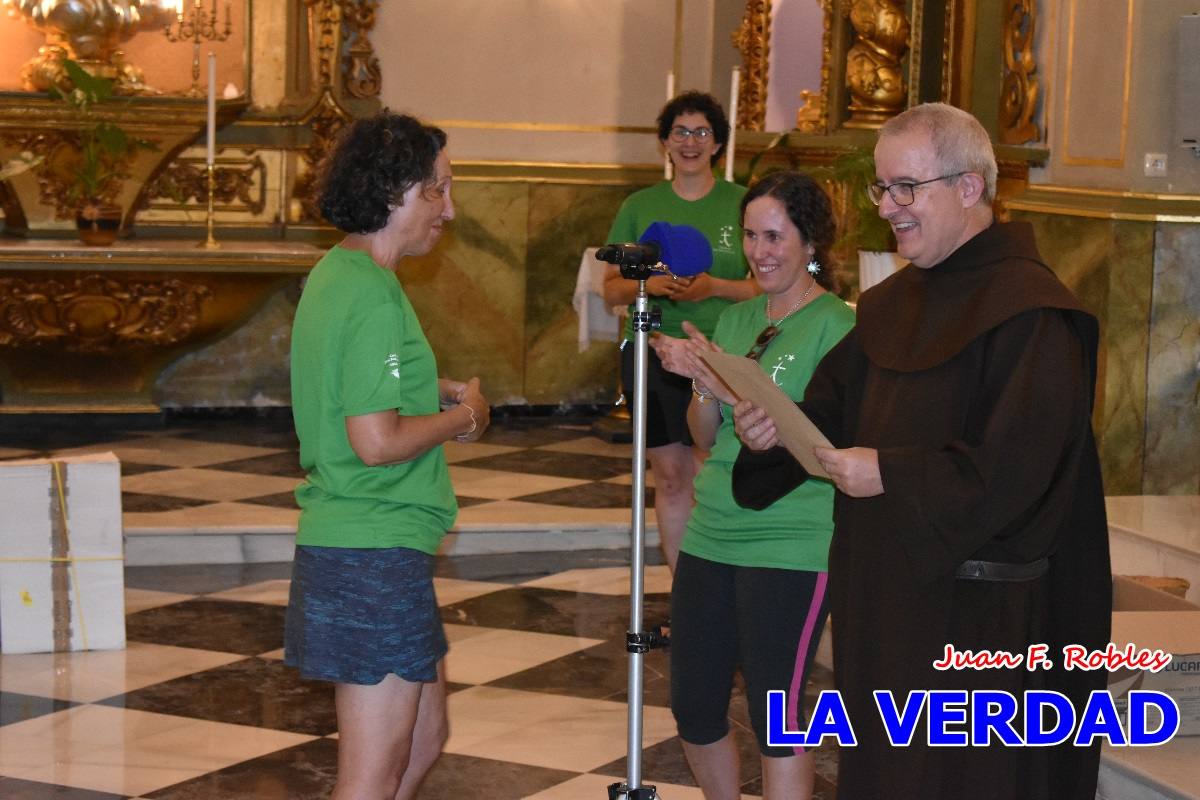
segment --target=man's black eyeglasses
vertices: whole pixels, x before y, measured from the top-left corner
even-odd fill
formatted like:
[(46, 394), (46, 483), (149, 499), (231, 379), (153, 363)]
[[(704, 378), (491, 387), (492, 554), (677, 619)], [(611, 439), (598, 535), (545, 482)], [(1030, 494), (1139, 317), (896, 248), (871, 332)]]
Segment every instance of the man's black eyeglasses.
[(913, 204), (915, 200), (915, 188), (924, 185), (961, 176), (968, 173), (963, 171), (918, 182), (899, 182), (884, 186), (879, 183), (874, 183), (867, 186), (867, 191), (872, 203), (878, 206), (882, 201), (885, 192), (890, 195), (893, 202), (900, 206), (907, 206)]
[(769, 344), (780, 332), (780, 328), (773, 324), (771, 324), (760, 333), (751, 349), (745, 357), (758, 362)]

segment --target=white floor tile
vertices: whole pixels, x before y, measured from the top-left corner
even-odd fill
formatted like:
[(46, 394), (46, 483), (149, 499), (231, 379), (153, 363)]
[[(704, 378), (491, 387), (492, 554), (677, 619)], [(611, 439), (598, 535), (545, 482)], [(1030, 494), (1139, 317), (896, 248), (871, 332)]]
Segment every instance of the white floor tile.
[[(623, 756), (626, 748), (627, 705), (618, 703), (477, 686), (451, 695), (448, 699), (451, 718), (454, 722), (445, 751), (538, 766), (586, 772)], [(647, 747), (675, 734), (674, 721), (668, 709), (648, 706), (643, 709), (643, 741)]]
[(242, 655), (135, 642), (130, 642), (126, 650), (0, 656), (0, 685), (7, 691), (81, 702), (92, 702), (199, 671), (212, 668), (243, 659)]
[(470, 497), (498, 500), (505, 500), (525, 495), (556, 490), (584, 484), (590, 481), (541, 475), (524, 474), (458, 466), (451, 466), (449, 469), (452, 483), (457, 494)]
[(293, 491), (300, 480), (295, 478), (227, 472), (219, 470), (199, 468), (183, 468), (133, 475), (122, 479), (123, 491), (214, 501), (233, 501)]
[(446, 661), (448, 680), (457, 683), (483, 684), (602, 643), (602, 640), (540, 633), (449, 624), (445, 626), (450, 648)]
[(168, 437), (146, 437), (142, 436), (122, 441), (104, 443), (56, 451), (55, 455), (62, 456), (111, 451), (122, 461), (176, 467), (199, 467), (284, 452), (280, 449), (199, 441)]

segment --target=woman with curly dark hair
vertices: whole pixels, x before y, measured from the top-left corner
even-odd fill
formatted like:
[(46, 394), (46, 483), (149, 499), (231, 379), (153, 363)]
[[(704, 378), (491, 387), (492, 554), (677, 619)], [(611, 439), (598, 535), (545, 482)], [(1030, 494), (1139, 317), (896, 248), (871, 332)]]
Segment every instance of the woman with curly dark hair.
[(805, 682), (824, 626), (827, 554), (832, 531), (833, 485), (811, 480), (762, 511), (746, 510), (732, 496), (732, 469), (740, 448), (731, 417), (735, 397), (699, 359), (699, 352), (714, 350), (747, 354), (793, 399), (800, 400), (818, 361), (854, 326), (854, 313), (833, 292), (837, 286), (828, 256), (835, 229), (829, 199), (819, 185), (805, 174), (772, 173), (750, 187), (741, 203), (743, 251), (764, 294), (725, 309), (710, 342), (696, 327), (685, 323), (689, 345), (663, 360), (665, 367), (692, 379), (695, 392), (689, 411), (689, 424), (697, 446), (712, 448), (695, 481), (696, 503), (683, 538), (672, 591), (672, 708), (688, 760), (707, 798), (739, 797), (738, 753), (726, 716), (736, 669), (744, 678), (750, 717), (761, 753), (764, 795), (769, 800), (808, 798), (814, 782), (812, 756), (801, 748), (769, 746), (766, 736), (767, 691), (785, 690), (788, 702), (785, 721), (788, 730), (804, 730), (803, 697)]
[(454, 215), (445, 133), (411, 117), (385, 112), (350, 125), (324, 167), (319, 200), (321, 212), (346, 235), (311, 271), (296, 313), (291, 354), (293, 411), (306, 478), (295, 491), (301, 509), (286, 625), (285, 660), (306, 678), (333, 681), (339, 736), (336, 800), (414, 797), (424, 776), (439, 755), (447, 735), (443, 656), (448, 651), (432, 584), (433, 555), (458, 511), (442, 446), (447, 440), (476, 441), (489, 424), (489, 407), (476, 378), (464, 383), (439, 378), (434, 356), (395, 271), (400, 258), (428, 254)]

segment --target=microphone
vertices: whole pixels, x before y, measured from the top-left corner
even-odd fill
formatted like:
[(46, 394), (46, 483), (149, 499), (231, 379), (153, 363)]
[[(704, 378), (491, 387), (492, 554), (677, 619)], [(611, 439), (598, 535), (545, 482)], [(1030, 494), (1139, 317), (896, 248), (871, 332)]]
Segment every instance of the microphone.
[(696, 228), (686, 225), (672, 225), (666, 222), (654, 222), (644, 231), (639, 240), (642, 245), (653, 245), (659, 248), (659, 260), (666, 265), (671, 274), (677, 277), (690, 277), (709, 270), (712, 266), (713, 256), (711, 245), (706, 237)]
[(596, 259), (605, 262), (627, 267), (655, 265), (660, 261), (660, 246), (655, 242), (641, 243), (609, 244), (598, 249), (596, 253)]

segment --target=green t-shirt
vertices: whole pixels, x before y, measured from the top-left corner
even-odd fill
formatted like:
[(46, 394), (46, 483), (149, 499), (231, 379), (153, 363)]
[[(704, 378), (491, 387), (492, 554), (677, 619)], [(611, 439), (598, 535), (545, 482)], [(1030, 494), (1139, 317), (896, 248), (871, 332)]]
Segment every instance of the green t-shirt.
[[(827, 571), (828, 548), (832, 532), (833, 485), (825, 480), (810, 479), (761, 512), (742, 508), (732, 499), (731, 472), (741, 446), (734, 430), (731, 407), (722, 405), (722, 421), (714, 445), (694, 482), (696, 502), (681, 547), (682, 551), (712, 561), (739, 566), (780, 568), (813, 571)], [(761, 357), (760, 366), (789, 397), (800, 401), (818, 361), (854, 326), (854, 312), (833, 294), (823, 294), (786, 320)], [(739, 355), (747, 353), (767, 325), (764, 294), (730, 307), (720, 318), (713, 340), (726, 351)]]
[[(652, 223), (661, 221), (676, 225), (689, 225), (699, 230), (710, 242), (713, 252), (712, 276), (729, 280), (743, 279), (747, 276), (748, 268), (743, 254), (740, 219), (740, 202), (746, 191), (745, 187), (719, 179), (705, 197), (694, 201), (684, 200), (674, 192), (669, 181), (664, 181), (632, 194), (621, 206), (610, 230), (607, 242), (618, 243), (635, 242)], [(650, 297), (650, 304), (658, 306), (662, 312), (661, 332), (672, 337), (683, 337), (681, 325), (684, 320), (690, 321), (710, 337), (721, 313), (733, 303), (729, 299), (712, 297), (698, 302), (678, 302), (662, 297)], [(631, 306), (624, 333), (627, 339), (633, 339)]]
[(395, 274), (377, 265), (366, 253), (334, 246), (311, 271), (296, 312), (291, 352), (293, 414), (300, 443), (300, 464), (309, 474), (295, 491), (301, 511), (297, 544), (354, 548), (408, 547), (433, 554), (458, 511), (442, 446), (435, 447), (409, 462), (373, 467), (365, 465), (350, 447), (344, 417), (396, 409), (400, 415), (427, 415), (439, 412), (438, 374), (435, 359), (414, 312)]

